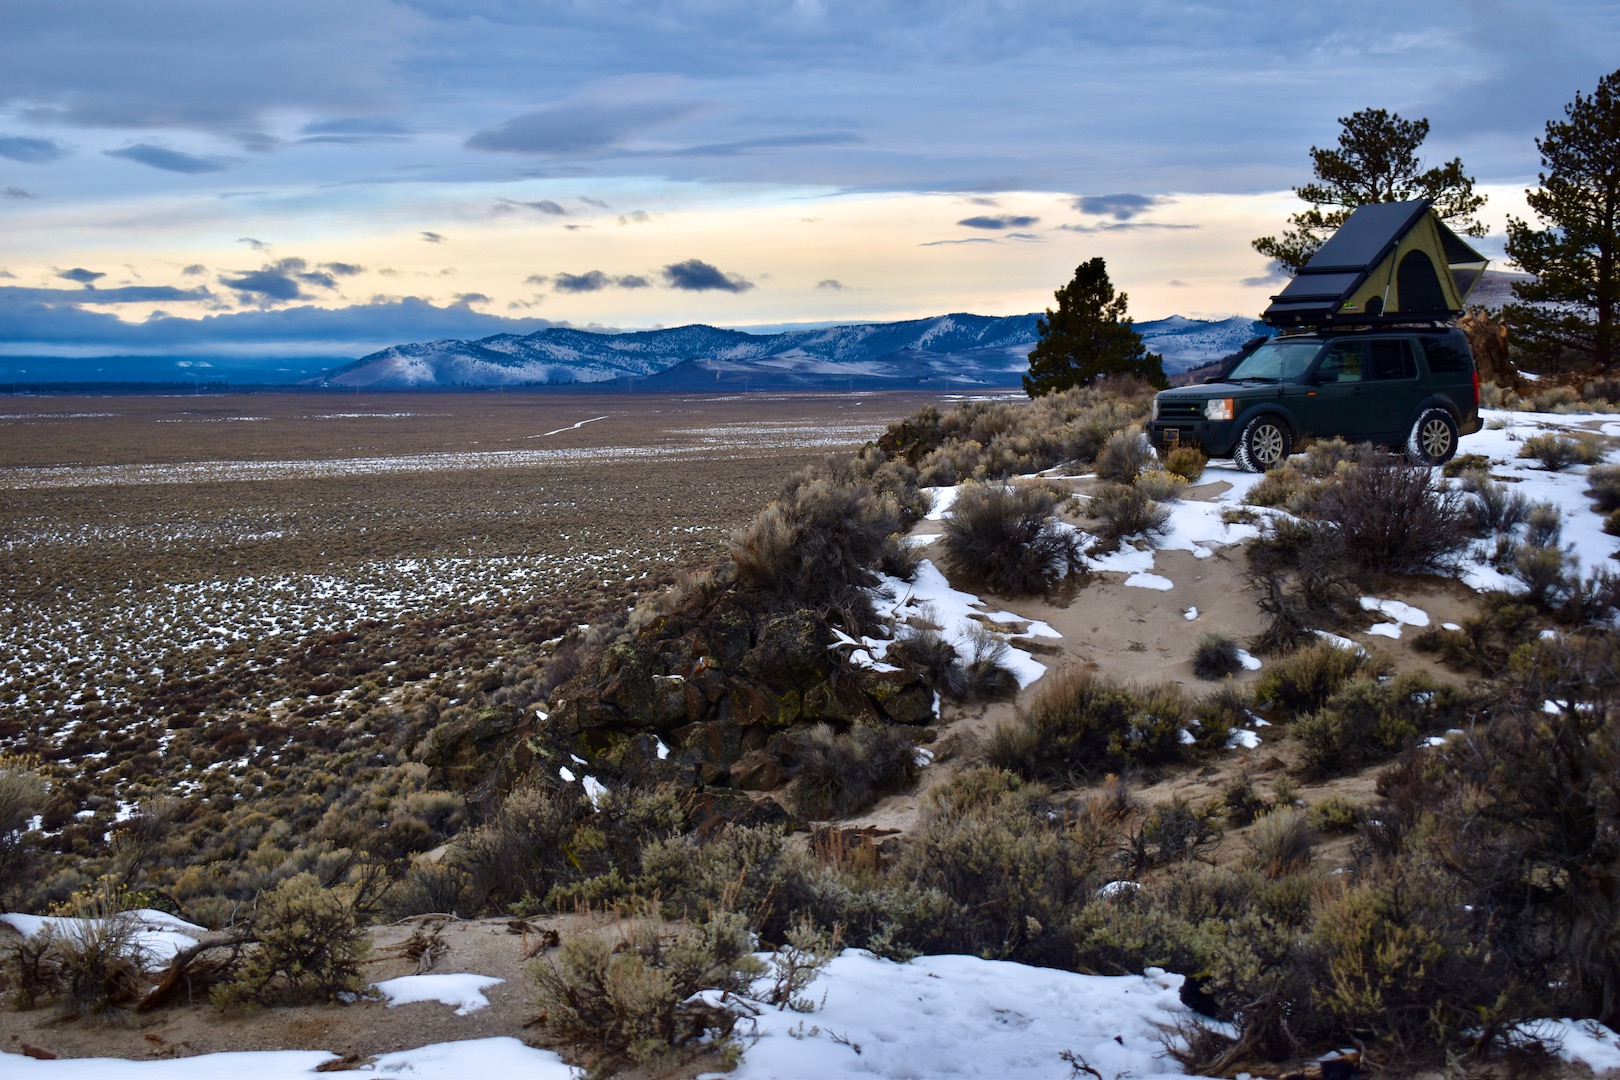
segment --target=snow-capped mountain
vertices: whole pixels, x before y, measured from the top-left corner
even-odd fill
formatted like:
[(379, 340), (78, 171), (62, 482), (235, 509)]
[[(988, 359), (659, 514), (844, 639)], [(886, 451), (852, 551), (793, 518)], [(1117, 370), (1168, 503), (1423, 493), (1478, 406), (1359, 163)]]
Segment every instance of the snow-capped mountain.
[[(926, 319), (757, 334), (698, 325), (631, 333), (598, 333), (553, 327), (525, 336), (505, 334), (474, 341), (449, 340), (393, 346), (333, 370), (313, 381), (316, 385), (388, 388), (443, 388), (513, 386), (564, 386), (632, 380), (648, 391), (740, 386), (751, 389), (821, 388), (1016, 387), (1027, 370), (1027, 356), (1037, 339), (1037, 314), (1003, 317), (956, 314)], [(1256, 322), (1236, 318), (1214, 323), (1175, 317), (1136, 325), (1150, 349), (1164, 354), (1167, 371), (1178, 371), (1229, 353), (1258, 331)]]

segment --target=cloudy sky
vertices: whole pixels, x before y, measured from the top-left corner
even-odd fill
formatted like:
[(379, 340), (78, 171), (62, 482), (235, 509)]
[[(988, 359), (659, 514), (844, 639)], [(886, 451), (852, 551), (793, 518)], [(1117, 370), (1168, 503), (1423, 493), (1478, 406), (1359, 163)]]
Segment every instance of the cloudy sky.
[(1534, 139), (1577, 91), (1589, 93), (1620, 57), (1620, 7), (1611, 0), (1444, 0), (1120, 2), (1052, 0), (280, 0), (270, 5), (218, 0), (0, 0), (0, 353), (75, 355), (114, 353), (355, 355), (398, 341), (530, 331), (551, 324), (635, 329), (698, 322), (741, 327), (911, 318), (962, 310), (995, 316), (1040, 310), (1081, 261), (1102, 254), (1137, 318), (1255, 314), (1278, 285), (1247, 241), (1281, 226), (1309, 172), (1308, 148), (1334, 142), (1340, 117), (1373, 106), (1432, 121), (1425, 160), (1460, 157), (1490, 198), (1484, 220), (1497, 235), (1538, 172)]

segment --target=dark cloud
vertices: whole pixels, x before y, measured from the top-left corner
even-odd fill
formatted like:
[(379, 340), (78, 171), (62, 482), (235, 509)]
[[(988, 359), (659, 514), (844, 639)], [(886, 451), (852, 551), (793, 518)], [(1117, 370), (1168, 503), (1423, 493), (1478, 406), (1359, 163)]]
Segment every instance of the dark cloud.
[(238, 242), (246, 244), (252, 249), (256, 251), (264, 251), (269, 249), (271, 245), (269, 243), (250, 237), (243, 237), (238, 239)]
[(586, 196), (580, 196), (579, 201), (600, 209), (606, 209), (609, 204), (605, 201), (597, 198)]
[(37, 199), (37, 195), (22, 188), (21, 187), (6, 187), (3, 191), (4, 198), (15, 199)]
[[(130, 286), (105, 289), (88, 288), (80, 289), (55, 289), (0, 286), (0, 315), (6, 313), (14, 305), (25, 303), (53, 306), (106, 305), (116, 304), (202, 301), (214, 299), (214, 294), (205, 288), (183, 290), (168, 286)], [(0, 278), (14, 275), (0, 273)]]
[(592, 226), (581, 224), (564, 224), (564, 229), (568, 231), (575, 231), (591, 229)]
[(1059, 230), (1083, 233), (1121, 232), (1151, 230), (1185, 230), (1201, 228), (1197, 225), (1149, 222), (1125, 221), (1127, 222), (1108, 222), (1097, 225), (1069, 224), (1058, 225)]
[(422, 231), (419, 236), (425, 241), (430, 243), (439, 244), (446, 242), (446, 237), (441, 234), (430, 231)]
[(1243, 286), (1256, 287), (1280, 286), (1291, 280), (1291, 274), (1280, 264), (1273, 261), (1268, 264), (1266, 272), (1260, 275), (1244, 278), (1240, 282)]
[(611, 282), (609, 277), (603, 271), (593, 270), (582, 274), (558, 273), (554, 278), (553, 287), (556, 291), (572, 293), (594, 292), (607, 288)]
[(132, 161), (160, 170), (185, 174), (198, 174), (224, 171), (230, 165), (227, 161), (217, 158), (205, 158), (149, 143), (137, 143), (119, 149), (102, 151), (105, 155)]
[(650, 283), (646, 278), (636, 275), (613, 277), (597, 269), (581, 274), (558, 273), (552, 280), (554, 291), (576, 293), (595, 292), (611, 287), (630, 289), (650, 287)]
[(67, 146), (54, 139), (17, 136), (0, 136), (0, 157), (27, 163), (48, 163), (66, 156), (71, 152)]
[(1083, 214), (1112, 217), (1117, 221), (1126, 221), (1152, 208), (1169, 201), (1161, 197), (1139, 194), (1122, 193), (1109, 195), (1081, 196), (1073, 200), (1072, 207)]
[(142, 5), (100, 2), (65, 9), (53, 4), (6, 6), (5, 33), (0, 36), (0, 99), (33, 123), (141, 131), (194, 130), (237, 139), (265, 129), (277, 114), (346, 116), (374, 114), (392, 98), (398, 70), (432, 22), (409, 5), (383, 0), (279, 0), (273, 10), (260, 5), (187, 1)]
[(682, 262), (665, 266), (661, 272), (668, 287), (688, 291), (726, 291), (739, 293), (753, 289), (755, 284), (737, 275), (728, 275), (712, 265), (697, 259), (690, 259)]
[(0, 279), (15, 279), (15, 274), (12, 273), (4, 268), (0, 268)]
[(497, 126), (471, 135), (464, 143), (469, 149), (537, 155), (595, 153), (609, 150), (635, 134), (678, 120), (694, 112), (696, 105), (659, 98), (640, 100), (596, 100), (581, 98), (559, 102), (516, 116)]
[(208, 273), (207, 267), (202, 264), (190, 264), (182, 269), (182, 274), (188, 276), (197, 276)]
[(546, 215), (557, 216), (565, 216), (568, 212), (565, 208), (555, 201), (547, 199), (532, 201), (521, 201), (502, 198), (498, 200), (495, 209), (495, 213), (502, 214), (517, 212), (524, 210), (532, 210)]
[(1038, 234), (1030, 233), (1016, 232), (1007, 234), (1007, 239), (1029, 242), (1045, 242), (1046, 238)]
[(974, 237), (972, 238), (941, 240), (922, 243), (918, 245), (923, 247), (974, 244), (992, 244), (998, 241), (985, 237)]
[(544, 285), (550, 280), (549, 276), (541, 274), (531, 274), (525, 280), (525, 284), (540, 286)]
[(354, 276), (363, 272), (365, 268), (361, 265), (343, 262), (328, 262), (320, 264), (320, 268), (340, 276)]
[(641, 210), (637, 210), (618, 216), (618, 223), (621, 225), (638, 224), (644, 224), (651, 221), (652, 217), (648, 212)]
[(330, 290), (336, 288), (337, 283), (332, 274), (318, 270), (310, 270), (306, 261), (300, 258), (287, 258), (265, 266), (258, 270), (238, 273), (235, 277), (221, 276), (220, 282), (235, 291), (247, 302), (260, 303), (286, 302), (309, 298), (303, 287), (308, 285)]
[(57, 271), (56, 276), (62, 279), (76, 282), (88, 286), (97, 280), (106, 276), (105, 272), (98, 272), (79, 267)]
[(486, 304), (491, 302), (491, 298), (484, 294), (478, 292), (454, 293), (457, 306), (467, 306), (475, 304)]
[(998, 207), (1000, 204), (1000, 200), (996, 198), (988, 196), (973, 196), (965, 199), (969, 204), (990, 207)]
[(649, 156), (694, 157), (727, 157), (757, 153), (763, 151), (824, 146), (846, 146), (864, 142), (860, 136), (846, 132), (823, 132), (797, 135), (766, 136), (721, 143), (706, 144), (670, 150), (640, 152)]
[(1039, 222), (1037, 217), (1021, 215), (981, 215), (963, 219), (957, 222), (958, 225), (972, 228), (988, 230), (1002, 230), (1010, 228), (1027, 228)]
[(296, 141), (302, 144), (326, 144), (359, 145), (383, 143), (400, 143), (409, 141), (412, 132), (400, 122), (383, 118), (343, 118), (331, 120), (307, 123), (300, 130), (301, 137)]
[(824, 279), (817, 283), (816, 289), (821, 289), (837, 291), (844, 291), (847, 287), (842, 282), (836, 279)]

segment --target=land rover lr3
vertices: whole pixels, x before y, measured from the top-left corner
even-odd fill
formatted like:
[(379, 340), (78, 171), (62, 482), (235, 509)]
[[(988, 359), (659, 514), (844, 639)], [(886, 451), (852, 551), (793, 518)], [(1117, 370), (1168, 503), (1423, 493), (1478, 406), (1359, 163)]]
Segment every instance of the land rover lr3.
[(1466, 337), (1453, 323), (1488, 262), (1445, 225), (1426, 200), (1359, 205), (1271, 302), (1261, 319), (1283, 333), (1249, 349), (1215, 383), (1164, 390), (1155, 399), (1147, 433), (1160, 450), (1193, 443), (1213, 457), (1231, 456), (1244, 470), (1266, 471), (1284, 462), (1300, 438), (1334, 436), (1386, 445), (1432, 465), (1446, 462), (1455, 454), (1459, 436), (1480, 430), (1478, 377)]

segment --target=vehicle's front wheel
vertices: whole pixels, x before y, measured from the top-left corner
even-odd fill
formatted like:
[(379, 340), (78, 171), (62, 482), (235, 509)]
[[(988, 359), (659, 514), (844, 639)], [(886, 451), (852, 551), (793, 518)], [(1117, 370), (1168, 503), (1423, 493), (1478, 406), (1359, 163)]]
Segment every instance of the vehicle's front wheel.
[(1416, 420), (1408, 436), (1406, 447), (1407, 455), (1414, 461), (1429, 465), (1443, 465), (1455, 455), (1459, 436), (1458, 426), (1449, 411), (1440, 407), (1433, 407), (1425, 410)]
[(1234, 460), (1241, 469), (1254, 472), (1266, 472), (1281, 465), (1292, 451), (1292, 434), (1286, 424), (1277, 416), (1263, 415), (1253, 419), (1245, 426), (1234, 450)]

